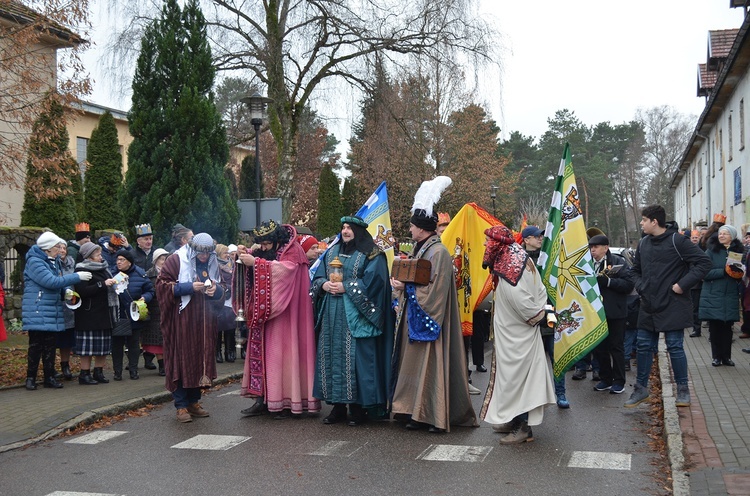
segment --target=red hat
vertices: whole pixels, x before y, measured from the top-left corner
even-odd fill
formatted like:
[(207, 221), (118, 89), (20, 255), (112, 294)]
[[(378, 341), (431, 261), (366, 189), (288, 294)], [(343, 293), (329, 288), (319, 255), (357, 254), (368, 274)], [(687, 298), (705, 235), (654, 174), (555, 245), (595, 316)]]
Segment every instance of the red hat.
[(299, 242), (305, 252), (309, 251), (313, 246), (318, 244), (318, 240), (314, 236), (308, 235), (297, 236), (297, 241)]

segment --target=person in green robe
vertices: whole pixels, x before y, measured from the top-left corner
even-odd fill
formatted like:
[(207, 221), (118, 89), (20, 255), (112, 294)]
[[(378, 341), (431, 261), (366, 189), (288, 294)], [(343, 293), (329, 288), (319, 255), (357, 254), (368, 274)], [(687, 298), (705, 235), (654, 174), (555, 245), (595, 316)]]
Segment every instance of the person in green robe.
[[(311, 284), (311, 293), (315, 307), (315, 328), (318, 340), (314, 388), (314, 396), (334, 406), (331, 412), (323, 421), (326, 425), (347, 421), (347, 404), (349, 409), (348, 425), (356, 426), (372, 418), (385, 418), (388, 412), (391, 359), (393, 340), (394, 315), (390, 304), (391, 290), (386, 256), (374, 242), (367, 230), (368, 224), (358, 217), (346, 216), (341, 219), (341, 240), (330, 248), (316, 271)], [(341, 262), (341, 271), (331, 269), (335, 266)]]

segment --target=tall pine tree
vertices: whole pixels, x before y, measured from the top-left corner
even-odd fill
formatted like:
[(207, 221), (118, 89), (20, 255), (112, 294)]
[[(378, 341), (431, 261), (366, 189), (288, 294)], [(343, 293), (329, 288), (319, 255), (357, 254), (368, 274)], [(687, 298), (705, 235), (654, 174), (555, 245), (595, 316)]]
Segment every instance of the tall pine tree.
[(113, 199), (119, 196), (122, 185), (122, 156), (119, 149), (118, 135), (114, 118), (108, 110), (100, 118), (97, 127), (93, 130), (87, 149), (87, 160), (88, 164), (85, 176), (85, 214), (83, 219), (89, 223), (92, 230), (117, 228), (123, 230), (121, 209)]
[(333, 172), (330, 164), (325, 164), (321, 172), (318, 194), (318, 207), (317, 232), (324, 237), (336, 234), (340, 229), (341, 225), (342, 207), (338, 180), (336, 176)]
[(21, 224), (27, 226), (48, 227), (59, 236), (64, 237), (72, 236), (77, 215), (76, 197), (80, 190), (80, 176), (78, 165), (68, 150), (69, 137), (63, 117), (65, 110), (54, 94), (49, 92), (43, 105), (45, 109), (34, 123), (29, 141), (23, 209), (21, 213)]
[(178, 222), (191, 228), (195, 233), (207, 232), (220, 241), (234, 240), (239, 217), (239, 211), (223, 171), (229, 156), (225, 130), (215, 105), (212, 90), (215, 74), (211, 59), (211, 51), (207, 41), (205, 20), (196, 0), (190, 0), (182, 13), (176, 0), (167, 0), (158, 19), (148, 27), (143, 37), (133, 85), (133, 99), (129, 117), (130, 131), (134, 139), (129, 149), (128, 166), (121, 202), (127, 226), (149, 221), (159, 240), (168, 240), (170, 227)]

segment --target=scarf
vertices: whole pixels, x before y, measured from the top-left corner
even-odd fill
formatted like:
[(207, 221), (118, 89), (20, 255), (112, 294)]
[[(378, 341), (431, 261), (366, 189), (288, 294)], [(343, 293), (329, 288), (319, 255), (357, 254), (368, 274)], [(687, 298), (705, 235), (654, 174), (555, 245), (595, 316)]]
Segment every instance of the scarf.
[[(106, 276), (106, 279), (111, 279), (113, 276), (109, 270), (107, 262), (97, 262), (87, 259), (76, 264), (76, 269), (79, 269), (92, 272), (103, 270)], [(117, 322), (119, 319), (119, 298), (115, 290), (115, 285), (106, 286), (107, 290), (108, 305), (113, 323)]]
[(515, 243), (512, 233), (506, 226), (500, 225), (486, 229), (484, 234), (488, 237), (482, 266), (491, 270), (495, 278), (500, 277), (515, 287), (522, 276), (528, 257), (527, 253), (519, 244)]

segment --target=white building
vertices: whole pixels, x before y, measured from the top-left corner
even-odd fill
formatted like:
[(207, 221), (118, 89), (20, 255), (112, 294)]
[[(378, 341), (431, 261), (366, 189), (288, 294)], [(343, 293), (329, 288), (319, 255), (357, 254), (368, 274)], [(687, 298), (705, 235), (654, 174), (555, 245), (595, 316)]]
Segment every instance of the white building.
[(698, 96), (706, 96), (706, 104), (671, 183), (675, 197), (675, 219), (681, 228), (692, 228), (698, 225), (711, 224), (714, 214), (721, 213), (727, 216), (726, 223), (738, 227), (750, 221), (750, 152), (748, 130), (750, 106), (750, 18), (747, 13), (740, 29), (713, 31), (709, 32), (706, 64), (698, 64)]

